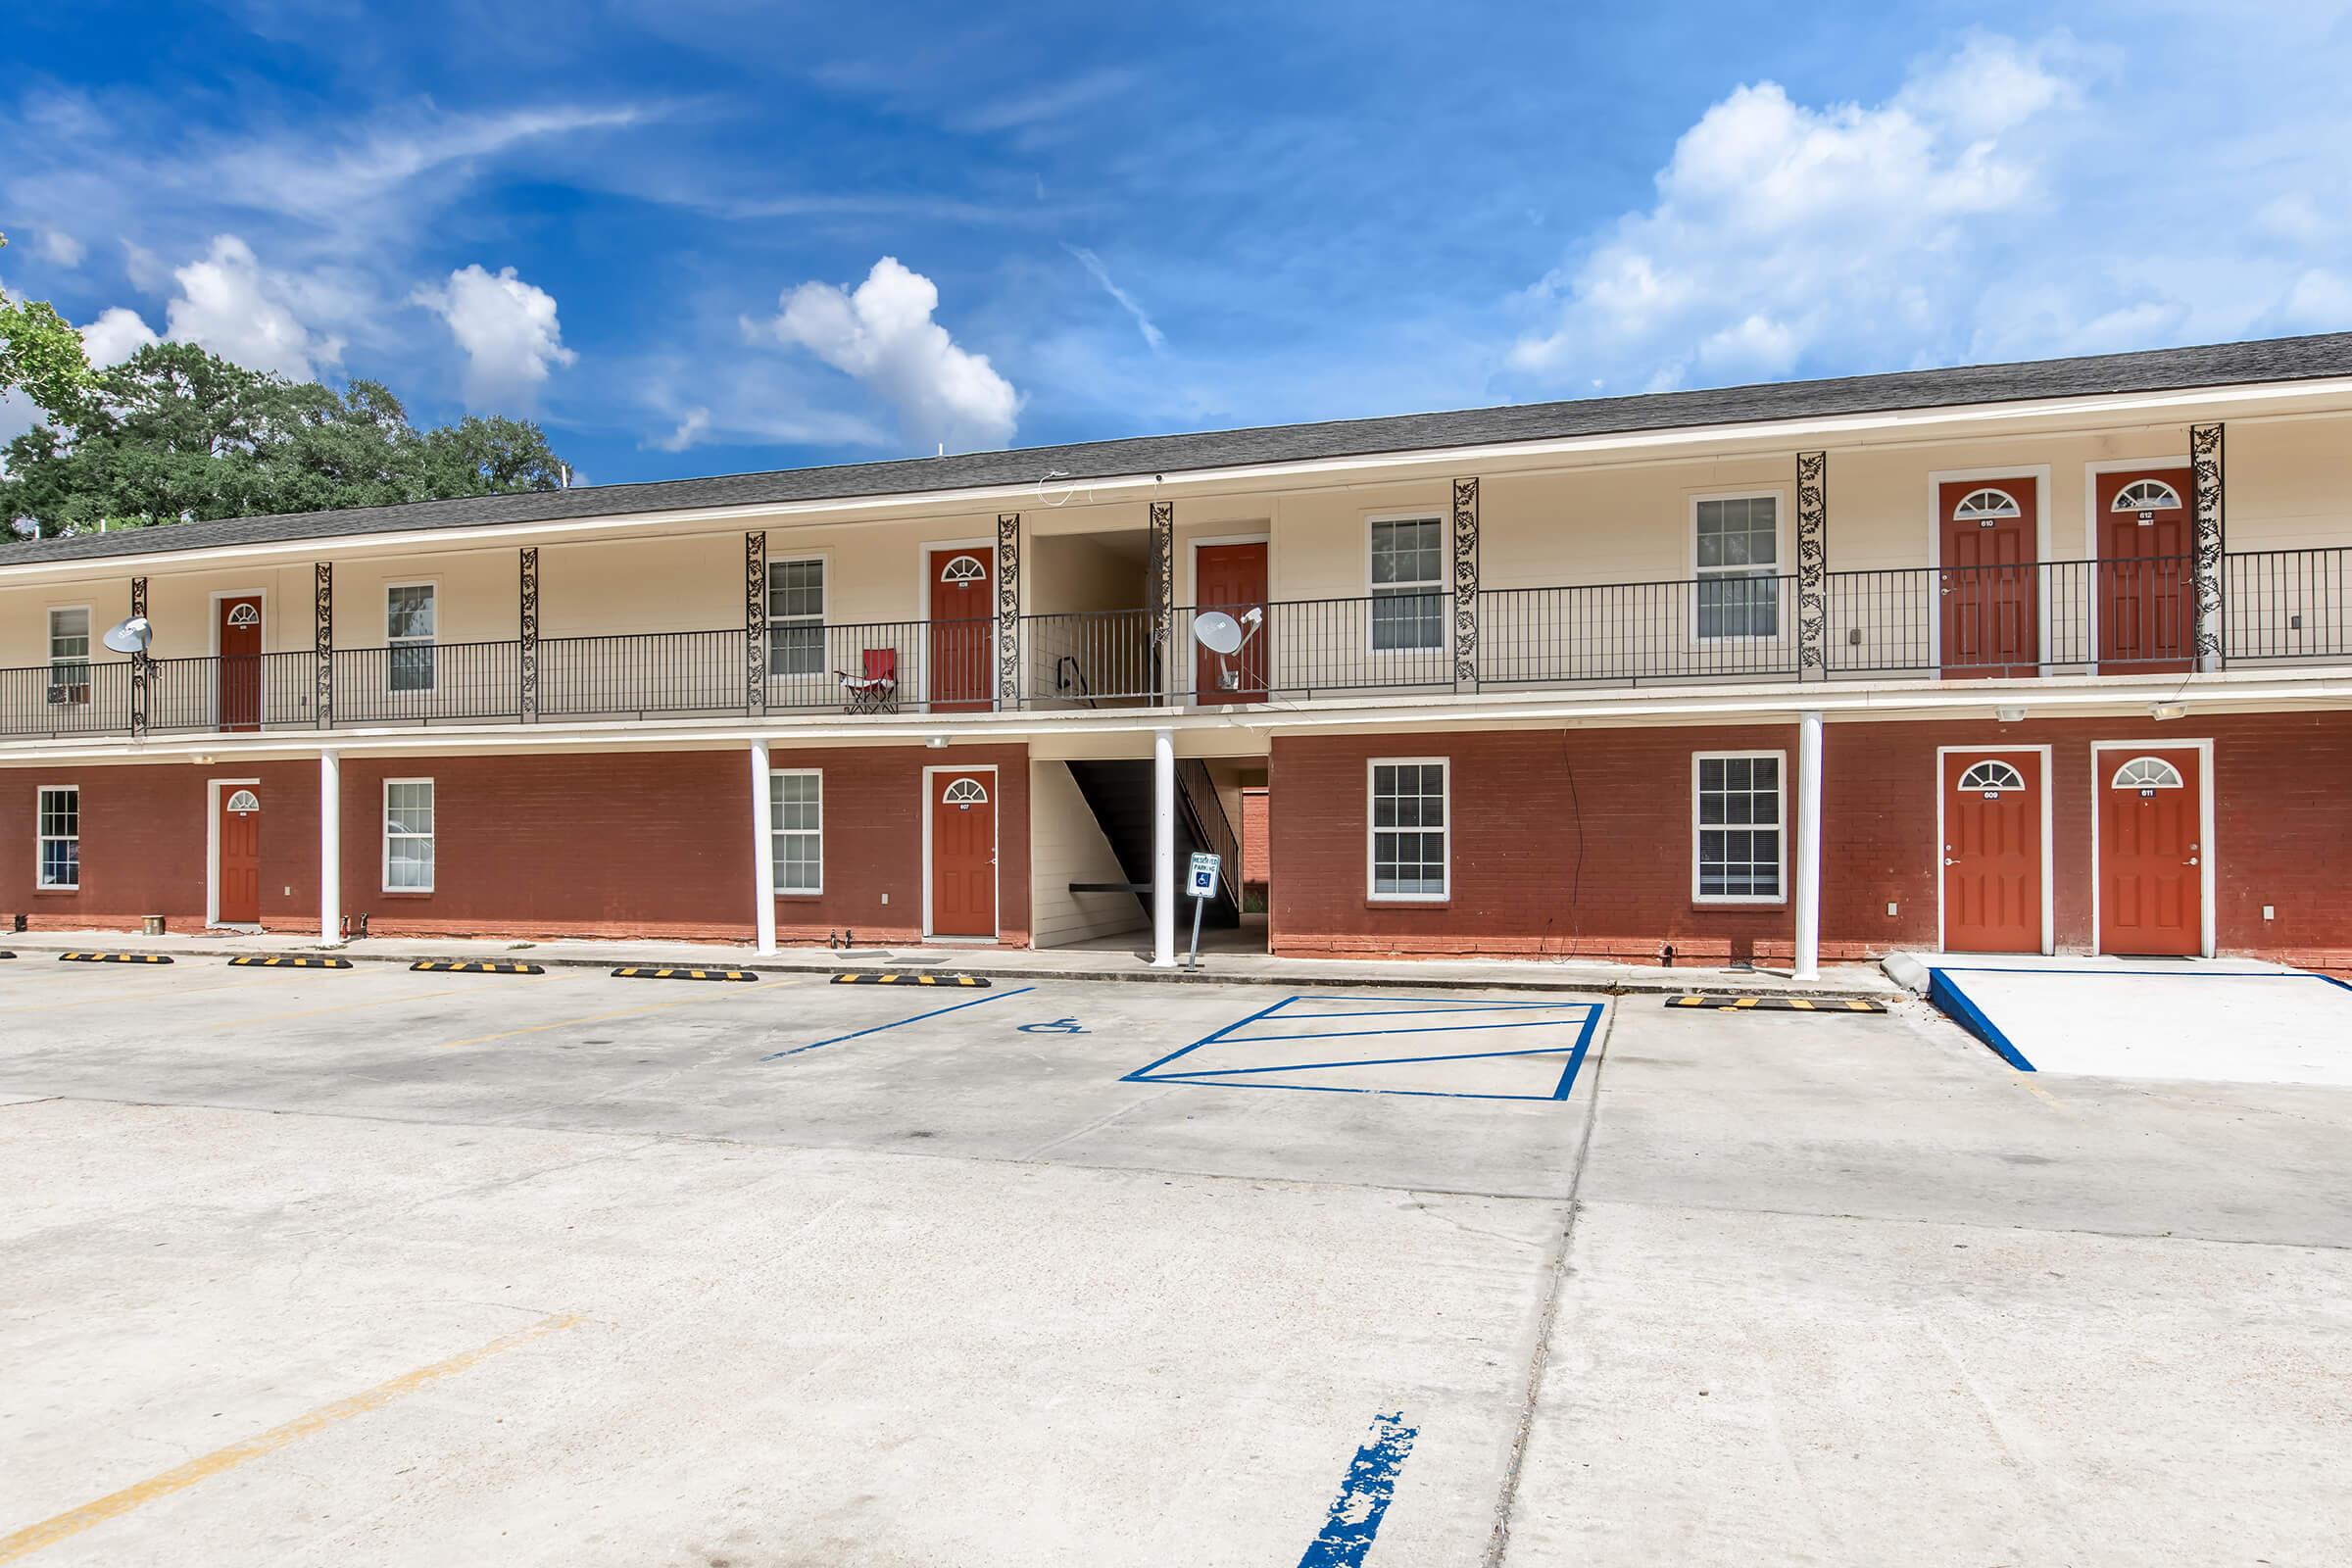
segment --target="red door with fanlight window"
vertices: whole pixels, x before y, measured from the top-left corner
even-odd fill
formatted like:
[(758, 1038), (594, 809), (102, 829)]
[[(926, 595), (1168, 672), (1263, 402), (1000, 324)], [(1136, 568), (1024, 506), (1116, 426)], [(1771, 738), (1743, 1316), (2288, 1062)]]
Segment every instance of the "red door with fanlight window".
[(1940, 554), (1938, 576), (1941, 673), (1946, 677), (2032, 676), (2039, 661), (2039, 607), (2037, 550), (2037, 485), (2033, 475), (1943, 483), (1938, 488)]
[(216, 792), (219, 811), (216, 839), (216, 922), (222, 924), (258, 924), (260, 917), (260, 806), (257, 789), (250, 785), (222, 786)]
[(2092, 494), (2099, 543), (2098, 643), (2100, 667), (2128, 671), (2187, 671), (2191, 666), (2194, 632), (2192, 489), (2187, 467), (2155, 468), (2096, 475)]
[(1942, 758), (1942, 947), (1957, 953), (2041, 953), (2043, 877), (2042, 804), (2046, 784), (2039, 751), (1993, 751), (1948, 754)]
[(2099, 951), (2127, 956), (2193, 956), (2203, 952), (2203, 873), (2201, 756), (2197, 748), (2103, 749), (2092, 754), (2098, 793), (2098, 855)]
[(928, 775), (929, 808), (930, 894), (929, 934), (940, 936), (995, 937), (997, 933), (997, 819), (993, 770), (938, 770)]
[(217, 684), (219, 727), (224, 731), (257, 730), (262, 720), (263, 603), (258, 594), (220, 599), (216, 604), (218, 667)]
[(1240, 621), (1253, 610), (1260, 612), (1260, 623), (1253, 627), (1244, 620), (1245, 641), (1238, 653), (1222, 657), (1196, 643), (1196, 702), (1206, 705), (1259, 703), (1267, 699), (1268, 643), (1266, 626), (1267, 546), (1263, 541), (1252, 543), (1199, 547), (1195, 555), (1195, 603), (1199, 610), (1221, 612)]
[(932, 711), (987, 710), (993, 706), (995, 632), (994, 576), (986, 549), (937, 549), (928, 556), (930, 581), (929, 698)]

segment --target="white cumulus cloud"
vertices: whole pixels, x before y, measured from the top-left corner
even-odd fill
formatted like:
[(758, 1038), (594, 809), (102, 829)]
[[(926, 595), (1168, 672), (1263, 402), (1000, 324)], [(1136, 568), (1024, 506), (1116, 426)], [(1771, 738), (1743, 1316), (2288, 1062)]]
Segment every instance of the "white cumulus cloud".
[(315, 281), (263, 268), (249, 244), (233, 234), (216, 236), (207, 255), (172, 271), (180, 292), (167, 305), (167, 338), (194, 342), (234, 364), (303, 381), (317, 380), (321, 368), (339, 363), (344, 340), (313, 330), (304, 318), (335, 308)]
[(46, 260), (66, 269), (77, 268), (85, 255), (85, 246), (71, 233), (57, 227), (46, 227), (39, 231), (36, 243), (40, 255)]
[(578, 356), (563, 344), (556, 299), (546, 291), (519, 278), (513, 266), (492, 274), (477, 264), (452, 271), (444, 288), (416, 290), (415, 301), (440, 314), (467, 360), (464, 393), (468, 407), (529, 409), (554, 366), (572, 366)]
[(1951, 314), (1955, 297), (1971, 290), (1984, 252), (2003, 233), (2002, 218), (2032, 202), (2040, 184), (2034, 122), (2069, 98), (2067, 81), (2034, 52), (2003, 39), (1981, 39), (1917, 73), (1884, 104), (1806, 107), (1772, 81), (1738, 87), (1682, 135), (1657, 180), (1655, 205), (1618, 220), (1579, 262), (1548, 276), (1529, 296), (1544, 322), (1515, 343), (1510, 363), (1538, 379), (1654, 387), (1787, 374), (1811, 354), (1858, 349), (1861, 361), (1884, 360), (1887, 340), (1916, 345)]
[(137, 313), (124, 307), (112, 307), (103, 312), (96, 319), (78, 329), (83, 340), (85, 357), (93, 367), (103, 368), (119, 364), (140, 349), (159, 341), (158, 336)]
[(776, 318), (744, 323), (748, 333), (809, 351), (823, 362), (866, 384), (895, 408), (905, 437), (926, 448), (937, 442), (959, 451), (1002, 446), (1010, 441), (1021, 401), (1013, 386), (992, 367), (987, 357), (959, 347), (933, 318), (940, 299), (933, 281), (886, 255), (874, 264), (866, 278), (853, 289), (811, 281), (784, 292)]

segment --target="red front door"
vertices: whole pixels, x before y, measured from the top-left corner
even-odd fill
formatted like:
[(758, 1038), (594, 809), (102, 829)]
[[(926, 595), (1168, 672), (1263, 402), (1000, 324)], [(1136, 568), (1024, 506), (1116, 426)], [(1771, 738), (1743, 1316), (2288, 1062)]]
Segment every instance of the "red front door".
[(2096, 475), (2092, 497), (2099, 537), (2099, 661), (2102, 667), (2133, 671), (2185, 671), (2191, 667), (2194, 625), (2190, 473), (2180, 466)]
[(1993, 751), (1945, 755), (1941, 762), (1943, 799), (1942, 898), (1944, 950), (1962, 953), (2039, 953), (2042, 949), (2042, 799), (2046, 783), (2038, 751)]
[(2098, 788), (2099, 947), (2103, 954), (2194, 956), (2202, 952), (2201, 758), (2196, 748), (2164, 748), (2137, 752), (2107, 748), (2093, 753), (2094, 779)]
[(1268, 643), (1263, 620), (1267, 584), (1267, 547), (1264, 542), (1200, 547), (1195, 554), (1195, 603), (1199, 610), (1221, 612), (1240, 620), (1254, 609), (1262, 613), (1258, 626), (1244, 625), (1245, 640), (1239, 652), (1230, 656), (1217, 656), (1196, 642), (1196, 702), (1211, 705), (1265, 702), (1267, 696)]
[(930, 583), (930, 647), (929, 697), (933, 711), (986, 710), (991, 708), (994, 688), (995, 603), (993, 570), (986, 548), (935, 550), (928, 557)]
[(217, 898), (216, 919), (220, 924), (256, 924), (260, 917), (260, 803), (254, 786), (222, 786), (217, 791), (218, 808), (216, 880)]
[(1944, 482), (1938, 486), (1941, 669), (1943, 676), (2031, 676), (2038, 663), (2037, 485), (2031, 475), (2010, 478)]
[(996, 773), (983, 770), (942, 770), (928, 774), (930, 824), (930, 935), (993, 937), (997, 934), (997, 894)]
[(263, 605), (259, 595), (248, 595), (217, 601), (218, 699), (219, 727), (223, 730), (251, 730), (259, 728), (262, 716)]

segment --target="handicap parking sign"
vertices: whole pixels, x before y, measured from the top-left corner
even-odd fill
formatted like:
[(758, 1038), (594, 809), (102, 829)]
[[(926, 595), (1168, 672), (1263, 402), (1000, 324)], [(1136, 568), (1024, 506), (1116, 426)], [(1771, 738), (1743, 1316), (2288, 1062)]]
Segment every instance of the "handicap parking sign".
[(1190, 857), (1189, 894), (1196, 899), (1208, 899), (1216, 896), (1220, 861), (1220, 856), (1208, 853), (1195, 853)]

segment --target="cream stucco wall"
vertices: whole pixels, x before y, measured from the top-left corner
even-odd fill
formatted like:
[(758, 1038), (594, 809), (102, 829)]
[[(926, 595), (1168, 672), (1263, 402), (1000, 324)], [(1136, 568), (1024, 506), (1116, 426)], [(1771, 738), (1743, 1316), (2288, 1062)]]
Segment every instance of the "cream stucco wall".
[[(1794, 572), (1794, 452), (1630, 462), (1625, 453), (1556, 458), (1541, 472), (1495, 464), (1482, 477), (1480, 558), (1486, 589), (1678, 583), (1692, 573), (1691, 503), (1718, 492), (1769, 492), (1782, 500), (1782, 569)], [(2081, 562), (2095, 555), (2096, 534), (2086, 514), (2093, 466), (2186, 459), (2187, 418), (2071, 432), (1829, 443), (1829, 564), (1833, 572), (1918, 571), (1936, 564), (1935, 474), (1958, 471), (2029, 475), (2039, 489), (2046, 562)], [(1451, 493), (1445, 479), (1385, 480), (1375, 471), (1348, 482), (1291, 479), (1216, 496), (1186, 494), (1176, 502), (1176, 602), (1195, 601), (1194, 548), (1203, 541), (1265, 536), (1275, 602), (1356, 600), (1367, 593), (1368, 518), (1399, 514), (1450, 515)], [(733, 636), (744, 622), (743, 529), (702, 529), (601, 540), (559, 539), (541, 546), (541, 632), (548, 640), (694, 630)], [(312, 568), (307, 559), (277, 554), (264, 564), (187, 570), (133, 562), (34, 580), (0, 572), (0, 668), (31, 669), (47, 662), (46, 609), (88, 606), (94, 634), (127, 613), (130, 576), (146, 571), (160, 660), (210, 654), (217, 594), (261, 590), (270, 652), (311, 648)], [(872, 645), (897, 647), (909, 666), (923, 655), (919, 634), (905, 628), (928, 616), (930, 549), (954, 544), (994, 555), (997, 514), (911, 512), (873, 520), (776, 518), (765, 528), (769, 561), (813, 555), (826, 561), (828, 623), (877, 626)], [(2352, 546), (2352, 413), (2228, 421), (2228, 543), (2233, 553)], [(518, 631), (517, 550), (504, 547), (404, 554), (395, 540), (350, 541), (335, 563), (335, 644), (348, 650), (382, 646), (385, 586), (430, 580), (438, 589), (438, 636), (443, 643), (509, 642)], [(1083, 488), (1022, 504), (1024, 614), (1145, 609), (1147, 593), (1132, 548), (1146, 536), (1147, 502), (1099, 503)], [(1295, 612), (1276, 657), (1300, 656), (1315, 638), (1360, 650), (1361, 607)], [(1654, 622), (1642, 635), (1674, 641), (1673, 616), (1646, 612), (1634, 588), (1578, 599), (1588, 628), (1621, 613)]]
[(1126, 877), (1066, 764), (1057, 760), (1031, 763), (1032, 941), (1040, 949), (1149, 928), (1139, 899), (1133, 894), (1071, 894), (1069, 883), (1123, 881)]

